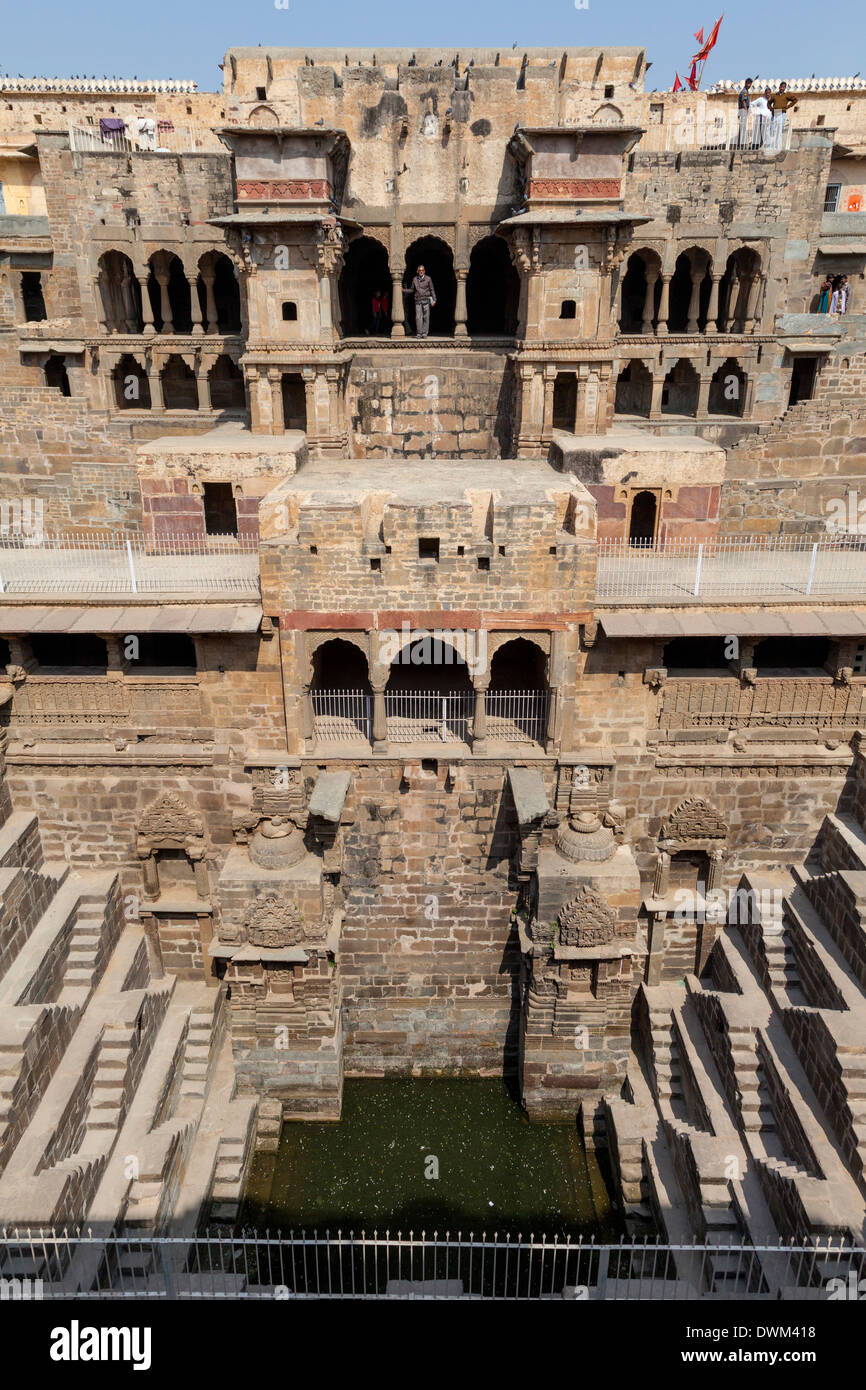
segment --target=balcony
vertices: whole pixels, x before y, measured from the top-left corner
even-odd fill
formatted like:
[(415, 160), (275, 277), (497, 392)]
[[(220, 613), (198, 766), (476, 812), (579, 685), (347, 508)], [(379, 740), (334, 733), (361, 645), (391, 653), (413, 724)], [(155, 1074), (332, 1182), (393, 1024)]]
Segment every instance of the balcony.
[[(386, 740), (389, 744), (467, 744), (480, 742), (475, 733), (480, 692), (462, 690), (433, 692), (397, 690), (384, 693)], [(488, 690), (484, 696), (483, 715), (486, 725), (486, 737), (490, 742), (543, 746), (547, 728), (549, 691)], [(342, 743), (371, 745), (374, 734), (374, 695), (360, 690), (321, 690), (311, 692), (313, 729), (317, 743)]]
[(46, 537), (40, 533), (0, 536), (0, 596), (95, 596), (126, 599), (154, 595), (181, 600), (233, 599), (258, 601), (260, 595), (258, 549), (255, 537), (180, 536), (146, 540), (138, 535), (91, 533)]
[(692, 538), (669, 540), (657, 545), (610, 538), (599, 541), (596, 595), (599, 602), (692, 603), (755, 598), (789, 602), (813, 600), (862, 599), (866, 596), (866, 535), (844, 532), (797, 536), (771, 535), (726, 535), (703, 541)]
[(641, 139), (638, 152), (677, 152), (685, 150), (708, 151), (734, 151), (767, 157), (782, 153), (791, 148), (792, 124), (790, 116), (781, 127), (768, 118), (757, 114), (747, 113), (742, 121), (737, 110), (718, 112), (684, 107), (670, 120), (648, 128)]
[(659, 728), (663, 730), (740, 729), (767, 727), (846, 730), (862, 727), (866, 684), (861, 679), (845, 684), (838, 683), (829, 675), (759, 677), (746, 686), (733, 674), (668, 678), (664, 686), (664, 698), (659, 717)]
[(174, 730), (198, 728), (202, 723), (200, 691), (196, 677), (128, 676), (121, 678), (71, 673), (67, 675), (30, 675), (14, 688), (8, 720), (9, 726), (70, 726), (124, 728), (139, 730)]

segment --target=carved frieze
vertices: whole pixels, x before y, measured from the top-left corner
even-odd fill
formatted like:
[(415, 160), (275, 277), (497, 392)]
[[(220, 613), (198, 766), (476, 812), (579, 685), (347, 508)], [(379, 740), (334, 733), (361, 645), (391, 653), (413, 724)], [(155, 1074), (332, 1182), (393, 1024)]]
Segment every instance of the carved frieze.
[(705, 798), (687, 797), (677, 807), (662, 829), (661, 839), (684, 842), (726, 838), (728, 832), (728, 825), (718, 811)]
[(205, 832), (202, 817), (186, 803), (178, 793), (170, 791), (156, 798), (143, 812), (139, 822), (138, 831), (140, 839), (157, 844), (166, 841), (184, 841), (190, 838), (201, 838)]
[(604, 945), (611, 942), (614, 935), (616, 918), (613, 910), (593, 888), (585, 883), (561, 910), (558, 917), (560, 945), (572, 947), (588, 947)]

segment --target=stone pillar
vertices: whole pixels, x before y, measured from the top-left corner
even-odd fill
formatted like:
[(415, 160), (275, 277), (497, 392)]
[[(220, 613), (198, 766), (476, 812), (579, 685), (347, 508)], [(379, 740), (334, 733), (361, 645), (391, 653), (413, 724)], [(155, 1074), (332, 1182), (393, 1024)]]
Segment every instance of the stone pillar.
[(486, 697), (486, 693), (489, 683), (489, 675), (485, 675), (483, 679), (477, 678), (473, 681), (474, 691), (474, 709), (472, 733), (472, 744), (473, 752), (483, 754), (487, 752)]
[(301, 721), (301, 734), (306, 752), (310, 753), (315, 750), (315, 723), (311, 687), (309, 682), (301, 687), (300, 709)]
[(155, 334), (155, 329), (152, 305), (148, 289), (148, 275), (136, 275), (140, 287), (142, 308), (143, 332), (147, 337)]
[(405, 338), (405, 313), (403, 293), (403, 279), (404, 267), (392, 269), (391, 324), (391, 338)]
[(147, 853), (140, 853), (142, 864), (144, 891), (145, 898), (152, 899), (159, 897), (159, 877), (155, 852), (151, 850)]
[(285, 432), (282, 389), (282, 372), (275, 368), (269, 368), (267, 374), (271, 392), (271, 414), (272, 418), (271, 433), (275, 435), (279, 435)]
[(210, 410), (209, 387), (207, 366), (203, 363), (196, 369), (196, 379), (198, 398), (198, 409), (204, 411)]
[(656, 336), (668, 335), (669, 300), (669, 290), (671, 275), (662, 273), (661, 278), (661, 290), (657, 324), (656, 329)]
[(642, 333), (651, 334), (653, 330), (654, 300), (654, 292), (658, 277), (658, 272), (647, 275), (647, 285), (642, 316)]
[(162, 334), (172, 334), (174, 330), (168, 290), (169, 280), (169, 275), (163, 271), (155, 273), (160, 293), (160, 313), (162, 321)]
[(734, 272), (729, 283), (725, 320), (726, 332), (730, 333), (735, 330), (736, 313), (740, 284), (738, 276)]
[(122, 673), (125, 663), (123, 644), (123, 640), (118, 634), (102, 634), (106, 646), (107, 660), (107, 673)]
[(725, 851), (721, 849), (716, 849), (709, 852), (708, 858), (709, 862), (707, 880), (707, 891), (714, 891), (720, 886), (725, 858)]
[(722, 277), (713, 272), (707, 315), (707, 320), (704, 331), (708, 334), (717, 334), (717, 320), (719, 313), (719, 290)]
[(374, 752), (388, 752), (387, 722), (385, 696), (387, 676), (383, 679), (370, 680), (373, 690), (372, 744)]
[(687, 333), (698, 333), (698, 320), (700, 305), (700, 290), (704, 275), (703, 270), (696, 271), (693, 267), (690, 274), (691, 282), (691, 293), (688, 311), (687, 328)]
[(316, 391), (316, 372), (314, 368), (302, 368), (302, 375), (305, 392), (306, 427), (306, 436), (310, 444), (317, 442), (319, 434)]
[[(112, 327), (110, 311), (108, 305), (108, 287), (104, 285), (99, 275), (94, 280), (94, 291), (98, 323), (103, 333), (107, 335), (112, 332)], [(13, 300), (13, 321), (17, 323), (23, 320), (23, 305), (20, 292), (20, 278), (13, 274), (9, 276)], [(146, 292), (146, 278), (143, 293), (143, 299)]]
[(217, 334), (219, 330), (217, 309), (214, 292), (214, 276), (212, 272), (202, 272), (202, 277), (206, 293), (206, 307), (207, 333), (211, 335)]
[(666, 374), (663, 368), (659, 371), (652, 374), (652, 390), (649, 417), (650, 420), (656, 420), (661, 419), (661, 406), (664, 383)]
[(460, 268), (456, 272), (457, 280), (455, 310), (455, 322), (454, 337), (467, 337), (467, 306), (466, 293), (467, 269)]
[(696, 413), (698, 417), (706, 416), (708, 409), (708, 401), (712, 378), (710, 369), (706, 369), (701, 373), (699, 385), (699, 392)]
[(207, 899), (209, 895), (209, 886), (206, 862), (204, 858), (204, 849), (202, 845), (188, 849), (189, 859), (192, 860), (197, 898)]
[(759, 307), (764, 282), (764, 278), (761, 274), (757, 273), (752, 276), (750, 281), (744, 326), (744, 331), (748, 333), (754, 333), (758, 331), (760, 318)]
[(7, 639), (10, 651), (10, 665), (17, 666), (28, 672), (36, 670), (38, 665), (34, 655), (30, 641), (27, 637), (15, 635), (9, 635)]
[(270, 434), (272, 421), (271, 390), (265, 371), (253, 366), (249, 371), (248, 381), (251, 419), (251, 433), (256, 434)]
[(652, 897), (657, 900), (665, 898), (668, 892), (671, 860), (670, 855), (664, 851), (659, 851), (657, 857), (652, 892)]
[(160, 413), (164, 410), (164, 406), (160, 373), (158, 365), (154, 363), (147, 369), (147, 375), (150, 389), (151, 401), (151, 410), (156, 413)]
[(196, 275), (186, 275), (190, 290), (192, 333), (195, 337), (203, 334), (201, 307), (198, 294), (197, 281)]
[(555, 685), (549, 688), (546, 726), (544, 744), (546, 752), (550, 753), (556, 751), (558, 735), (559, 691)]
[(546, 364), (543, 368), (544, 391), (543, 400), (542, 427), (541, 432), (542, 444), (549, 443), (552, 434), (553, 422), (553, 402), (555, 382), (557, 374), (556, 367)]

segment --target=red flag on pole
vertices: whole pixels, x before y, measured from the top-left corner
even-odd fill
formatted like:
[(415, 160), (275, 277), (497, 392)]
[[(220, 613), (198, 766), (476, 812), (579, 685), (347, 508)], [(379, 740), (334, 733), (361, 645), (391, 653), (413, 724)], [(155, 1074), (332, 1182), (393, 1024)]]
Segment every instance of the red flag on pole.
[(703, 45), (704, 41), (703, 26), (693, 35), (699, 44)]
[(696, 71), (696, 62), (693, 62), (690, 74), (686, 81), (691, 90), (697, 90), (698, 86), (698, 81)]
[(724, 16), (723, 14), (716, 22), (709, 36), (697, 54), (693, 56), (692, 62), (705, 61), (717, 41), (720, 25)]
[(675, 75), (675, 84), (673, 85), (672, 92), (675, 93), (682, 89), (683, 85), (681, 81), (678, 72)]

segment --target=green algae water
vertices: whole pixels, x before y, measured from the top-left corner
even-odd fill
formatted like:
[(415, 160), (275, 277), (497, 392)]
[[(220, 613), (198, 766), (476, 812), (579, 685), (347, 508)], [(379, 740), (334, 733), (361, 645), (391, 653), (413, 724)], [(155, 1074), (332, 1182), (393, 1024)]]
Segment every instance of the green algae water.
[(531, 1125), (503, 1082), (494, 1080), (346, 1080), (340, 1123), (284, 1123), (276, 1155), (255, 1155), (238, 1224), (243, 1228), (284, 1232), (291, 1230), (425, 1232), (575, 1233), (607, 1240), (619, 1237), (620, 1225), (594, 1154), (587, 1152), (575, 1125)]

